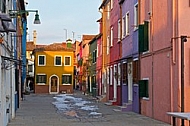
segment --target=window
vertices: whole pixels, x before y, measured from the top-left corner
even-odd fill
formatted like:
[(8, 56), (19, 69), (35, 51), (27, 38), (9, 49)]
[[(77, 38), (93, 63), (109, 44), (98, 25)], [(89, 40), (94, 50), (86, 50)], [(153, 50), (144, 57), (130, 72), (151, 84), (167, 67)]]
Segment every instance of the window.
[(133, 62), (133, 83), (136, 84), (138, 83), (138, 73), (139, 75), (138, 68), (138, 59), (134, 61)]
[(125, 15), (122, 19), (122, 38), (124, 38), (126, 34), (126, 19)]
[(96, 63), (97, 57), (97, 50), (94, 50), (92, 54), (92, 63)]
[(55, 56), (55, 61), (54, 65), (57, 66), (62, 66), (62, 57), (60, 56)]
[(149, 96), (149, 92), (148, 83), (148, 79), (146, 80), (140, 80), (139, 83), (139, 97), (142, 97), (140, 98), (144, 97), (148, 98)]
[(33, 65), (28, 65), (28, 72), (33, 72)]
[(97, 50), (94, 50), (94, 63), (96, 63), (97, 57)]
[(109, 36), (107, 36), (107, 54), (109, 54), (109, 48), (110, 48), (109, 44), (110, 40)]
[(68, 84), (66, 85), (70, 84), (68, 85), (72, 84), (72, 75), (68, 74), (69, 75), (64, 74), (66, 75), (62, 75), (62, 84)]
[(38, 66), (45, 66), (45, 56), (43, 55), (39, 55), (38, 58)]
[(114, 35), (113, 32), (113, 27), (111, 27), (110, 39), (111, 43), (110, 41), (110, 46), (113, 46), (114, 37), (112, 36)]
[(145, 52), (147, 52), (149, 49), (149, 33), (150, 35), (149, 30), (149, 26), (150, 28), (149, 23), (148, 21), (145, 21), (144, 24), (139, 25), (139, 28), (138, 33), (139, 31), (138, 35), (139, 47), (139, 51), (140, 53)]
[(129, 30), (130, 28), (129, 23), (130, 25), (129, 20), (129, 11), (126, 15), (126, 35), (129, 35)]
[(138, 29), (138, 4), (139, 3), (135, 4), (134, 9), (134, 30)]
[(65, 58), (64, 65), (67, 66), (71, 66), (71, 57), (70, 56), (66, 56)]
[(121, 25), (121, 22), (122, 21), (118, 20), (118, 43), (120, 40), (121, 35), (120, 37), (121, 33), (121, 30), (120, 32), (121, 28), (120, 29)]
[(40, 83), (38, 84), (42, 83), (40, 84), (46, 84), (46, 81), (47, 75), (37, 75), (36, 78), (36, 83)]
[(109, 68), (107, 68), (107, 84), (109, 84), (110, 77)]
[(110, 68), (110, 85), (112, 85), (112, 80), (113, 74), (112, 65)]

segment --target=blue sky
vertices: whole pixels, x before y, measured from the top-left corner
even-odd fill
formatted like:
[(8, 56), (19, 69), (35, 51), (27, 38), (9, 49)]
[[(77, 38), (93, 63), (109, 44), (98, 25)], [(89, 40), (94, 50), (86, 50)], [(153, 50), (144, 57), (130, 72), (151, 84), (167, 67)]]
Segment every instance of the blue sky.
[(33, 40), (33, 30), (37, 30), (37, 44), (48, 44), (56, 42), (62, 42), (66, 40), (66, 31), (67, 33), (67, 38), (73, 39), (73, 31), (74, 33), (74, 39), (80, 41), (81, 39), (81, 35), (86, 34), (98, 34), (99, 30), (99, 24), (100, 23), (96, 22), (101, 16), (100, 12), (98, 12), (98, 9), (102, 1), (103, 0), (27, 0), (28, 4), (27, 6), (26, 4), (26, 10), (38, 10), (41, 22), (41, 24), (40, 25), (34, 24), (33, 23), (35, 13), (30, 12), (28, 18), (27, 27), (28, 25), (28, 33), (27, 40)]

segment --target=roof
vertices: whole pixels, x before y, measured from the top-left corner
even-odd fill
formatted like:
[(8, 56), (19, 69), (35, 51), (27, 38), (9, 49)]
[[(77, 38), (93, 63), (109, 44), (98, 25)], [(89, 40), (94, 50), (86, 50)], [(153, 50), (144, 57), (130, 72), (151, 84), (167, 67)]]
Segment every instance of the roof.
[(73, 45), (71, 48), (69, 48), (67, 47), (65, 42), (63, 43), (55, 43), (48, 45), (45, 46), (40, 48), (37, 48), (33, 51), (37, 52), (36, 51), (38, 52), (45, 51), (74, 51)]
[(99, 9), (103, 8), (109, 1), (110, 0), (104, 0), (100, 6)]
[(83, 35), (82, 37), (82, 41), (86, 40), (90, 40), (94, 38), (96, 35)]
[(30, 41), (26, 43), (26, 51), (32, 51), (37, 48), (40, 48), (45, 46), (47, 45), (35, 45), (33, 41)]
[(97, 35), (88, 43), (91, 44), (96, 40), (98, 39), (103, 35), (101, 33)]

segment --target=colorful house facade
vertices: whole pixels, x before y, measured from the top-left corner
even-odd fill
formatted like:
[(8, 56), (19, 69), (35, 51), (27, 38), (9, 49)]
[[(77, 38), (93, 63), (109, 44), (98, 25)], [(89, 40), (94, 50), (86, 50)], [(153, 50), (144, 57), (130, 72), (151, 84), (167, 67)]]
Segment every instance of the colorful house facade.
[(88, 62), (87, 62), (89, 58), (89, 42), (96, 36), (94, 35), (83, 35), (82, 38), (82, 40), (79, 45), (80, 46), (80, 50), (78, 55), (79, 57), (78, 64), (79, 62), (79, 68), (78, 77), (80, 86), (80, 90), (81, 90), (85, 93), (86, 91), (90, 91), (89, 81), (88, 77), (88, 73), (87, 68)]
[(121, 105), (121, 83), (120, 79), (121, 67), (120, 61), (122, 49), (121, 42), (121, 26), (120, 13), (120, 9), (118, 1), (113, 1), (111, 0), (110, 3), (110, 42), (109, 48), (110, 54), (110, 60), (109, 64), (110, 68), (110, 77), (109, 94), (109, 99), (112, 100), (113, 100), (113, 104), (117, 105)]
[(74, 49), (71, 47), (67, 47), (67, 43), (54, 43), (41, 48), (36, 49), (34, 50), (35, 62), (35, 84), (34, 89), (35, 93), (47, 93), (51, 94), (64, 93), (72, 93), (73, 91), (74, 68)]
[(129, 1), (127, 0), (120, 0), (119, 3), (121, 7), (121, 15), (122, 15), (120, 19), (122, 23), (120, 24), (122, 25), (121, 30), (122, 50), (122, 56), (121, 60), (122, 72), (121, 70), (122, 78), (122, 105), (124, 105), (126, 106), (126, 110), (132, 110), (135, 112), (139, 113), (139, 108), (138, 79), (138, 53), (138, 6), (138, 1), (136, 0)]
[(109, 48), (110, 42), (110, 0), (104, 0), (100, 6), (99, 9), (102, 14), (102, 84), (105, 85), (105, 89), (104, 93), (106, 93), (106, 101), (110, 100), (109, 94), (110, 80), (110, 70), (109, 66), (110, 58), (110, 50), (109, 52), (110, 46)]
[[(171, 118), (165, 113), (169, 111), (174, 112), (178, 112), (182, 111), (188, 112), (190, 109), (190, 105), (189, 107), (190, 100), (188, 99), (190, 90), (189, 81), (190, 80), (189, 75), (190, 71), (189, 58), (189, 51), (190, 45), (189, 40), (187, 36), (189, 36), (189, 18), (186, 14), (190, 13), (188, 1), (166, 1), (162, 0), (160, 1), (142, 1), (138, 4), (140, 4), (139, 35), (140, 67), (140, 80), (139, 84), (140, 92), (140, 100), (141, 114), (169, 123), (171, 122)], [(183, 50), (182, 45), (184, 45), (184, 50)]]

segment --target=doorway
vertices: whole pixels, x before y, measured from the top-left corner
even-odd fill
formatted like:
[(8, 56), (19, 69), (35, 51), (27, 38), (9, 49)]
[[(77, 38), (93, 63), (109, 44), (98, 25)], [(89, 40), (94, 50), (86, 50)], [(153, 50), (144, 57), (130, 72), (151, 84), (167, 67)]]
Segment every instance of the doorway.
[(57, 93), (58, 91), (58, 78), (56, 76), (52, 76), (51, 79), (51, 84), (50, 88), (51, 87), (50, 91), (52, 92), (50, 93), (55, 92)]
[(132, 87), (133, 83), (133, 78), (132, 74), (133, 76), (132, 72), (133, 68), (132, 67), (132, 62), (129, 62), (127, 67), (128, 71), (128, 98), (129, 102), (132, 101), (133, 97), (132, 93), (133, 95), (133, 85)]

